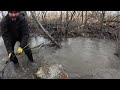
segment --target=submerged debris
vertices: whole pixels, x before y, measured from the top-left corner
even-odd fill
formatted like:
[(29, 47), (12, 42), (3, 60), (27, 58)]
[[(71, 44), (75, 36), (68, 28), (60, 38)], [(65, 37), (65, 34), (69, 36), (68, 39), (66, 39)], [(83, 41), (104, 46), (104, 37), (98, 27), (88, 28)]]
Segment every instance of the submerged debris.
[(61, 65), (57, 64), (53, 65), (46, 65), (42, 67), (39, 68), (36, 74), (37, 78), (46, 79), (69, 79), (69, 77), (67, 73), (65, 71)]

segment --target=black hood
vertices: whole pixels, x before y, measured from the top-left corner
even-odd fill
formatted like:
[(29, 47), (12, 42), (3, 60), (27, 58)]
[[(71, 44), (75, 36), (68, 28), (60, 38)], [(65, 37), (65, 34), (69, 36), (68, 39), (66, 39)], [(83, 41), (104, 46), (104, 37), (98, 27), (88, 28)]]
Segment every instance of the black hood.
[[(10, 12), (12, 11), (8, 11), (8, 13)], [(20, 12), (22, 11), (18, 11), (16, 12)]]

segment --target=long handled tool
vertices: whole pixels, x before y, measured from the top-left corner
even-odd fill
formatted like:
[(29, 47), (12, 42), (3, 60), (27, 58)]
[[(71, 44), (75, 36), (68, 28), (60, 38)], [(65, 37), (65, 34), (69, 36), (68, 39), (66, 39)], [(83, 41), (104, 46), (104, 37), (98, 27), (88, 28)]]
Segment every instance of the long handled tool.
[[(5, 69), (11, 61), (10, 59), (6, 61), (6, 65), (4, 67), (1, 72), (2, 74), (1, 79), (2, 79), (4, 75), (4, 71)], [(26, 49), (30, 44), (29, 42), (23, 49), (24, 50), (28, 50)], [(43, 43), (41, 44), (34, 48), (40, 47), (39, 48), (43, 46), (44, 44)], [(26, 71), (22, 65), (21, 63), (21, 66), (24, 71), (25, 73)], [(12, 58), (16, 56), (14, 54), (14, 56)], [(33, 48), (32, 48), (30, 49), (35, 49)], [(16, 53), (16, 55), (17, 55), (17, 54)], [(28, 66), (28, 63), (27, 64)]]
[[(4, 67), (1, 72), (2, 73), (1, 80), (3, 77), (5, 68), (8, 66), (11, 61), (10, 59), (6, 61), (6, 65)], [(23, 49), (23, 50), (31, 44), (29, 42)], [(21, 63), (21, 66), (24, 71), (25, 72), (26, 72), (22, 65)], [(16, 56), (14, 55), (12, 58), (14, 58)], [(17, 53), (16, 55), (18, 55)]]

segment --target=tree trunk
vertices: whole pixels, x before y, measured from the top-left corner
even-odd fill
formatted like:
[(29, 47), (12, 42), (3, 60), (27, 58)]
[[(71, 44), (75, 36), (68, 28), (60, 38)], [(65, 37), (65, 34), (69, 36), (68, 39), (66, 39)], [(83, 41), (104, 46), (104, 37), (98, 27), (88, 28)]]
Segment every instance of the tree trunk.
[(71, 19), (70, 17), (69, 23), (72, 21), (76, 13), (76, 11), (73, 11), (71, 14)]
[(118, 10), (117, 12), (117, 16), (119, 16), (115, 19), (118, 21), (119, 21), (119, 17), (120, 13)]
[(20, 12), (24, 14), (26, 19), (29, 20), (28, 18), (27, 11), (22, 11)]
[(27, 12), (25, 11), (21, 11), (21, 13), (22, 13), (26, 16), (27, 16)]
[(83, 23), (83, 10), (81, 15), (82, 19), (82, 25)]
[(5, 17), (4, 13), (2, 12), (4, 11), (1, 11), (2, 15), (2, 17)]
[(63, 16), (62, 18), (63, 14), (61, 10), (60, 19), (60, 24), (62, 28), (62, 24)]
[(79, 21), (80, 11), (78, 11), (77, 20), (78, 21)]
[(101, 22), (100, 27), (101, 25), (100, 30), (102, 30), (103, 26), (103, 24), (105, 16), (105, 11), (102, 11), (101, 18)]
[(66, 11), (66, 29), (65, 34), (66, 38), (68, 34), (68, 22), (69, 18), (68, 11)]
[(46, 17), (47, 11), (41, 11), (42, 15), (42, 19), (44, 24), (46, 23)]
[(85, 17), (84, 28), (86, 28), (87, 24), (87, 12), (86, 10)]
[(61, 35), (63, 27), (63, 22), (62, 24), (63, 16), (63, 12), (61, 10), (60, 15), (60, 26), (61, 28), (59, 32), (57, 32), (61, 34), (59, 35)]
[(50, 35), (44, 28), (41, 24), (36, 18), (33, 12), (31, 10), (30, 12), (33, 18), (36, 22), (40, 30), (41, 27), (42, 30), (49, 38), (56, 46), (60, 47), (60, 45), (55, 41), (54, 40)]

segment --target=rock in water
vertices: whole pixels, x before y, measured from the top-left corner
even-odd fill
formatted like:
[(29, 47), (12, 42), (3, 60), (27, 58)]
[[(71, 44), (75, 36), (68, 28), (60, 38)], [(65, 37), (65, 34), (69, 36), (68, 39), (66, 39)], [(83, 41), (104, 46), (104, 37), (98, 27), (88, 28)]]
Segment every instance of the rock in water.
[(61, 65), (57, 64), (53, 65), (46, 65), (39, 68), (36, 74), (37, 78), (46, 79), (69, 79), (68, 75), (65, 71)]

